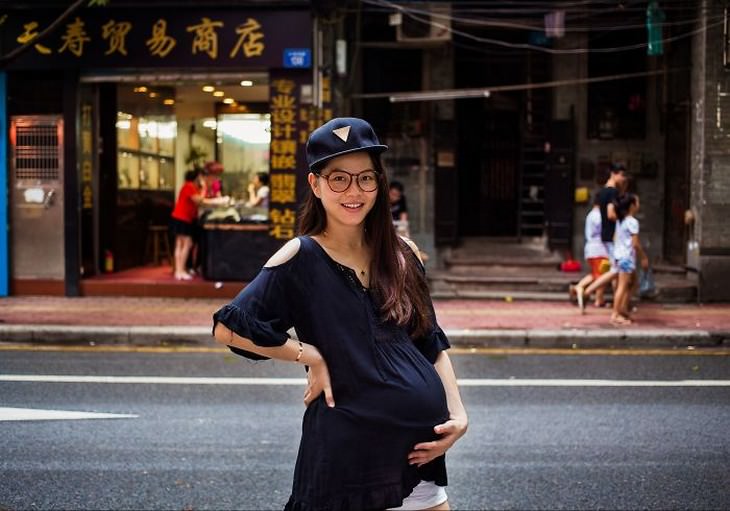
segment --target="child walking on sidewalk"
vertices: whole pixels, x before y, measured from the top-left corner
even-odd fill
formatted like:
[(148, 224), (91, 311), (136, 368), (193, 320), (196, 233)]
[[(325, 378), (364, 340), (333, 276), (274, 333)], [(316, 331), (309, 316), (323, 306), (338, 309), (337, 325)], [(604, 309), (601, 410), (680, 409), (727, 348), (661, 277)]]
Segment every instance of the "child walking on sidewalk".
[[(571, 295), (575, 294), (580, 310), (584, 313), (585, 288), (597, 279), (610, 268), (609, 254), (601, 238), (602, 221), (600, 209), (600, 203), (598, 194), (595, 195), (592, 208), (586, 217), (585, 224), (585, 237), (584, 256), (589, 265), (591, 272), (583, 277), (574, 288), (571, 288)], [(604, 287), (598, 287), (595, 292), (595, 307), (601, 307), (604, 303)]]
[(613, 311), (611, 317), (611, 323), (619, 325), (627, 325), (632, 323), (628, 308), (631, 291), (636, 268), (636, 257), (638, 253), (642, 268), (646, 270), (648, 266), (648, 259), (641, 245), (639, 238), (639, 223), (635, 216), (639, 209), (639, 196), (629, 193), (620, 198), (617, 205), (617, 213), (618, 219), (614, 242), (614, 256), (618, 272), (618, 281), (613, 304)]

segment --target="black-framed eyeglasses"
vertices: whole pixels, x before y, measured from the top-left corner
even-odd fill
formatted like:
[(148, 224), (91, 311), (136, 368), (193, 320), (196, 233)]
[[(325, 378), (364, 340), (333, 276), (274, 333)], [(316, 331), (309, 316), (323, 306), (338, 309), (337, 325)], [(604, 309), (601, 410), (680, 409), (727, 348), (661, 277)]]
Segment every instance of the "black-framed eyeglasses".
[(328, 185), (333, 192), (340, 193), (345, 192), (350, 186), (354, 177), (359, 188), (364, 192), (370, 192), (374, 191), (378, 188), (379, 178), (378, 173), (374, 170), (366, 170), (356, 174), (352, 174), (346, 171), (337, 169), (326, 175), (318, 174), (327, 181)]

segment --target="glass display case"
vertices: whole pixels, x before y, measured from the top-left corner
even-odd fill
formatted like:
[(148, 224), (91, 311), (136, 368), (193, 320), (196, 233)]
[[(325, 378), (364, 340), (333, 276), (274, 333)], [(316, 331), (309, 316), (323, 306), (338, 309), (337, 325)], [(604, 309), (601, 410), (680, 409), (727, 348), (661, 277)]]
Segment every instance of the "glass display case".
[(242, 113), (240, 114), (222, 114), (218, 116), (216, 129), (219, 160), (223, 164), (224, 171), (221, 176), (225, 194), (229, 195), (238, 202), (245, 202), (249, 200), (248, 187), (258, 173), (269, 173), (270, 120), (270, 113)]
[(174, 116), (137, 116), (124, 112), (118, 112), (117, 116), (118, 178), (119, 189), (174, 190), (174, 145), (177, 128)]

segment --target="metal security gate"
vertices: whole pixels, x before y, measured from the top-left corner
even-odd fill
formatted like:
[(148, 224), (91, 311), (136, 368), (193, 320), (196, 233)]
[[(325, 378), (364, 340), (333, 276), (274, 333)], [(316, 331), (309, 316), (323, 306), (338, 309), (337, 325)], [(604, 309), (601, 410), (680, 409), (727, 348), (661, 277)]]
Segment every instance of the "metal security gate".
[(63, 120), (61, 116), (17, 116), (11, 118), (10, 137), (11, 144), (10, 173), (10, 216), (11, 276), (16, 279), (64, 279), (64, 224), (63, 163)]

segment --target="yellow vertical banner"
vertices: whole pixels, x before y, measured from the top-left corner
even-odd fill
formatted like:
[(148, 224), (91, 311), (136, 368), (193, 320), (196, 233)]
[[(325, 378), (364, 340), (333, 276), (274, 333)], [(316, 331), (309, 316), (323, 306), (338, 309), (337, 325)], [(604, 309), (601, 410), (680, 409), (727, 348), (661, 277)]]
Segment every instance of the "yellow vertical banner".
[(80, 144), (81, 194), (81, 201), (82, 209), (88, 210), (93, 209), (93, 116), (93, 106), (89, 103), (82, 103), (81, 108), (80, 137)]
[(271, 141), (270, 148), (270, 205), (269, 216), (270, 226), (269, 233), (271, 237), (283, 240), (294, 238), (296, 231), (297, 208), (306, 182), (306, 166), (304, 152), (306, 140), (301, 140), (301, 128), (307, 128), (307, 124), (303, 122), (300, 115), (301, 105), (301, 86), (306, 74), (300, 71), (282, 70), (272, 72), (270, 78)]

